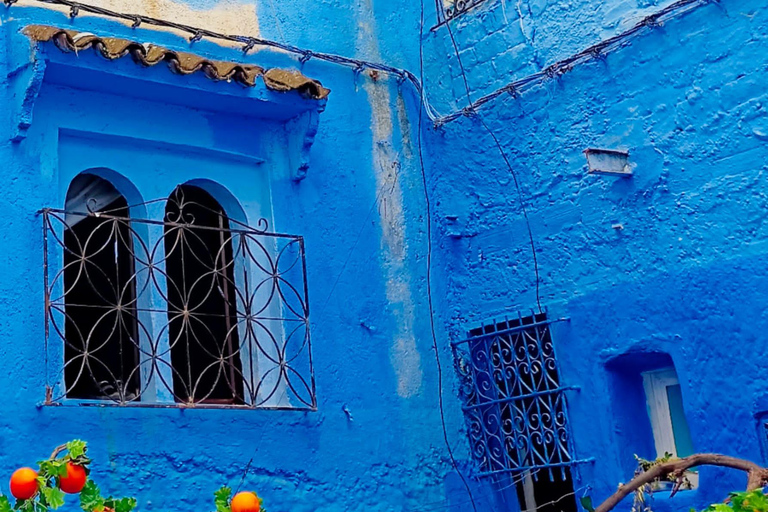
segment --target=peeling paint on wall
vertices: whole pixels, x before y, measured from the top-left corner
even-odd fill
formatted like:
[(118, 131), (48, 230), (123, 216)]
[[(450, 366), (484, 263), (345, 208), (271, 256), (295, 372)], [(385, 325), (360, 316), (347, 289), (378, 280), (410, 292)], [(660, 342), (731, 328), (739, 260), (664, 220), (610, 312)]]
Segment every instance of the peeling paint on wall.
[[(407, 245), (402, 190), (398, 175), (400, 163), (398, 157), (392, 150), (393, 125), (392, 99), (386, 78), (377, 82), (366, 80), (363, 86), (371, 106), (371, 120), (373, 160), (373, 170), (376, 176), (377, 190), (385, 190), (385, 195), (380, 203), (379, 213), (382, 232), (381, 242), (383, 263), (386, 274), (386, 294), (396, 326), (390, 354), (391, 363), (397, 375), (398, 393), (401, 397), (411, 397), (421, 392), (422, 380), (421, 358), (417, 346), (414, 332), (415, 316), (412, 290), (412, 277), (407, 266)], [(373, 0), (364, 0), (357, 12), (358, 29), (357, 50), (360, 57), (380, 59), (380, 55), (373, 16)]]
[[(120, 12), (132, 14), (138, 14), (149, 17), (171, 20), (177, 23), (198, 27), (204, 27), (209, 30), (225, 33), (246, 35), (258, 37), (260, 34), (256, 3), (245, 4), (232, 0), (217, 1), (217, 5), (207, 9), (190, 6), (188, 2), (181, 0), (91, 0), (89, 4)], [(69, 13), (69, 7), (47, 6), (55, 10)], [(211, 40), (219, 44), (228, 45), (227, 41)], [(79, 16), (90, 16), (85, 12), (81, 12)], [(165, 29), (172, 32), (178, 32), (172, 29)], [(158, 26), (153, 29), (162, 30)], [(187, 33), (182, 34), (188, 38)]]

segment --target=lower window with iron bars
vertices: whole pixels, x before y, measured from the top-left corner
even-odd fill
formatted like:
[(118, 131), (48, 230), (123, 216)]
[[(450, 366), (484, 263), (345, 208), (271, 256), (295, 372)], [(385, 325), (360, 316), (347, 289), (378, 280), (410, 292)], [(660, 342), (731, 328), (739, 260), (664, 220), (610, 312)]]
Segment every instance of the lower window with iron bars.
[(512, 318), (486, 323), (470, 331), (467, 338), (453, 344), (456, 368), (461, 381), (460, 396), (466, 421), (471, 452), (477, 464), (479, 476), (491, 480), (499, 493), (516, 495), (522, 511), (556, 512), (577, 510), (575, 484), (577, 480), (576, 465), (590, 461), (574, 458), (567, 412), (566, 391), (574, 389), (561, 383), (547, 312), (536, 312), (526, 316), (519, 314)]

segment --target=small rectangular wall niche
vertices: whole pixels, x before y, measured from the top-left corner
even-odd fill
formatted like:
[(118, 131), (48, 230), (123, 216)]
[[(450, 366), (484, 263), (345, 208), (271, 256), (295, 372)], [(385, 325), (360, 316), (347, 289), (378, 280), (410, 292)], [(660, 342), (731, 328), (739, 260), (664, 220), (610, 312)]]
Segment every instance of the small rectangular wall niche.
[(624, 177), (630, 177), (634, 174), (628, 161), (629, 153), (625, 151), (594, 148), (589, 148), (584, 151), (587, 161), (590, 174), (595, 174)]

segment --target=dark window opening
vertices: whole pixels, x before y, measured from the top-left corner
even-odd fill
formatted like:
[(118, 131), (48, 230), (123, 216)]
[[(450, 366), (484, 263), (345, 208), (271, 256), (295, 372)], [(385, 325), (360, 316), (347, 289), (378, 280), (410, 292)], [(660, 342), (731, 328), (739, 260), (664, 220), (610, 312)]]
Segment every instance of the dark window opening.
[(173, 373), (174, 394), (177, 401), (228, 404), (244, 404), (243, 379), (237, 321), (232, 238), (227, 217), (221, 205), (209, 194), (201, 188), (189, 185), (181, 185), (174, 190), (166, 206), (165, 242), (168, 303), (169, 340)]
[[(64, 258), (65, 345), (64, 352), (66, 397), (82, 399), (112, 399), (122, 402), (136, 400), (140, 388), (138, 329), (132, 241), (127, 200), (107, 181), (94, 175), (82, 174), (73, 180), (68, 192), (67, 209), (75, 213), (67, 214), (67, 228), (64, 233)], [(87, 214), (87, 205), (93, 213), (105, 213), (107, 217)]]
[(521, 511), (552, 512), (573, 512), (577, 510), (576, 498), (574, 494), (574, 487), (570, 468), (565, 467), (563, 471), (558, 470), (553, 471), (551, 475), (546, 472), (532, 476), (526, 475), (522, 477), (517, 476), (516, 480), (521, 480), (515, 487)]
[(521, 510), (536, 510), (546, 512), (573, 512), (577, 511), (572, 470), (573, 462), (569, 448), (570, 433), (567, 422), (565, 398), (558, 373), (554, 348), (545, 313), (491, 323), (470, 331), (468, 340), (456, 345), (459, 370), (463, 377), (462, 396), (464, 400), (471, 446), (480, 468), (480, 475), (507, 475), (514, 483)]

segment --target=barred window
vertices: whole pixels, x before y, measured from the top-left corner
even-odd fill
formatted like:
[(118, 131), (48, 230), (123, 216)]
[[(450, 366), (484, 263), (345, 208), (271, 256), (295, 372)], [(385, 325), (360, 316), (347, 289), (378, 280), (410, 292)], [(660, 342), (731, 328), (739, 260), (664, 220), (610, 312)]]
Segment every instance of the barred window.
[(259, 218), (255, 227), (246, 224), (245, 212), (225, 188), (202, 178), (176, 187), (169, 197), (136, 203), (137, 192), (122, 175), (103, 169), (128, 195), (123, 195), (112, 182), (93, 173), (82, 173), (70, 183), (65, 209), (42, 209), (45, 262), (46, 360), (46, 405), (54, 405), (73, 398), (79, 404), (117, 405), (190, 406), (317, 410), (311, 352), (304, 240), (301, 236), (271, 232), (267, 219)]
[(82, 173), (71, 182), (66, 199), (68, 214), (64, 239), (63, 274), (65, 293), (64, 351), (66, 394), (72, 398), (95, 399), (109, 397), (129, 399), (137, 395), (140, 378), (138, 364), (136, 305), (136, 285), (132, 277), (134, 268), (130, 222), (118, 223), (100, 214), (116, 215), (129, 219), (127, 199), (107, 180), (91, 173)]
[(190, 185), (181, 185), (175, 189), (166, 205), (165, 246), (165, 263), (168, 280), (168, 315), (169, 337), (175, 394), (178, 401), (199, 401), (205, 403), (243, 403), (243, 378), (236, 311), (232, 234), (229, 229), (229, 220), (222, 206), (206, 190)]
[(437, 0), (438, 4), (438, 23), (442, 24), (452, 19), (461, 15), (484, 2), (486, 0)]
[[(580, 461), (573, 460), (564, 391), (568, 388), (561, 385), (554, 348), (546, 315), (542, 313), (488, 324), (470, 331), (468, 339), (454, 344), (457, 368), (462, 380), (461, 394), (472, 453), (479, 466), (480, 476), (497, 476), (510, 478), (515, 484), (521, 509), (538, 509), (547, 511), (576, 510), (572, 466)], [(546, 505), (554, 500), (559, 500), (556, 505)]]

